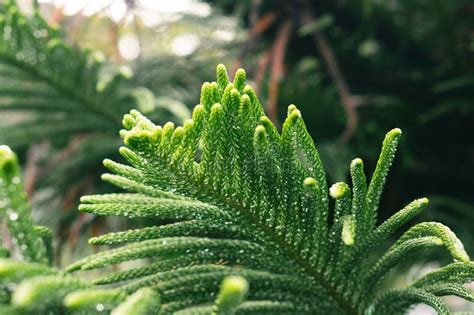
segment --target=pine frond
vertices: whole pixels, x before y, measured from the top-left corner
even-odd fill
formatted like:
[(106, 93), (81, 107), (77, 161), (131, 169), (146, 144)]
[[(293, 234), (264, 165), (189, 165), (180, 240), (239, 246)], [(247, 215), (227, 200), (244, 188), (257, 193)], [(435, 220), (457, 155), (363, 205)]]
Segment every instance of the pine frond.
[(112, 310), (111, 315), (139, 315), (158, 314), (160, 307), (160, 296), (153, 290), (149, 288), (145, 288), (138, 290), (127, 298), (125, 301)]
[(19, 282), (25, 279), (36, 276), (43, 275), (52, 275), (59, 274), (59, 271), (44, 265), (45, 264), (23, 262), (21, 261), (9, 259), (0, 259), (0, 278), (3, 282), (7, 283), (9, 281), (13, 283)]
[(93, 312), (109, 312), (126, 299), (127, 295), (121, 290), (105, 289), (93, 289), (89, 288), (87, 289), (81, 289), (67, 294), (64, 298), (64, 305), (69, 310), (76, 312), (92, 313)]
[[(38, 312), (59, 313), (71, 312), (81, 314), (100, 312), (110, 312), (114, 314), (147, 314), (159, 312), (161, 298), (157, 292), (147, 287), (148, 283), (161, 280), (155, 276), (148, 279), (132, 283), (122, 289), (108, 289), (94, 288), (91, 284), (71, 275), (66, 275), (61, 272), (42, 263), (35, 263), (6, 259), (1, 259), (0, 264), (0, 304), (2, 311), (6, 314), (21, 314)], [(214, 307), (217, 313), (227, 314), (234, 310), (242, 301), (246, 292), (247, 284), (246, 280), (241, 277), (232, 276), (223, 283), (221, 292)], [(0, 150), (1, 179), (10, 184), (13, 177), (19, 177), (19, 165), (15, 155), (8, 147), (4, 146)], [(183, 284), (182, 289), (174, 291), (179, 295), (189, 291), (185, 283), (195, 282), (196, 270), (180, 270), (173, 274), (169, 274), (164, 278), (172, 282), (163, 284), (164, 289), (176, 282), (173, 278), (179, 278), (178, 282)], [(195, 266), (198, 272), (205, 269), (210, 272), (205, 278), (215, 281), (232, 270), (211, 266)], [(127, 196), (125, 195), (111, 194), (90, 197), (90, 201), (107, 202), (119, 198), (129, 202), (140, 197), (136, 195)], [(50, 247), (51, 232), (45, 227), (32, 226), (32, 230)], [(170, 303), (166, 306), (168, 311), (180, 306), (184, 307), (190, 305), (186, 303)], [(245, 275), (251, 279), (258, 279), (263, 275), (249, 271)], [(174, 269), (180, 265), (173, 259), (169, 268)], [(293, 283), (295, 289), (294, 279), (288, 278), (281, 281), (281, 285), (285, 282)], [(30, 212), (26, 211), (20, 214), (29, 218)], [(145, 196), (142, 200), (146, 204), (151, 199)], [(25, 207), (29, 210), (29, 206), (24, 199)], [(14, 219), (22, 222), (23, 218), (19, 217)], [(163, 196), (172, 197), (168, 193)], [(173, 200), (183, 199), (177, 197)], [(52, 247), (48, 250), (52, 253)], [(183, 229), (178, 229), (177, 233)]]
[(116, 135), (116, 128), (124, 114), (131, 108), (141, 108), (149, 112), (155, 108), (155, 98), (152, 92), (143, 87), (134, 87), (129, 80), (132, 75), (131, 70), (125, 67), (118, 68), (107, 65), (104, 55), (88, 48), (82, 49), (70, 44), (56, 27), (50, 26), (40, 13), (39, 6), (34, 6), (31, 16), (24, 15), (14, 0), (8, 0), (0, 4), (0, 113), (18, 113), (19, 120), (11, 122), (3, 120), (0, 129), (0, 143), (9, 145), (16, 150), (23, 149), (33, 144), (49, 140), (60, 152), (68, 147), (75, 152), (72, 158), (57, 162), (60, 153), (56, 157), (54, 176), (49, 177), (47, 172), (40, 177), (41, 185), (47, 184), (60, 190), (71, 185), (71, 181), (84, 177), (85, 170), (94, 171), (100, 167), (100, 161), (115, 154), (120, 142)]
[(26, 261), (37, 262), (46, 264), (51, 263), (51, 232), (45, 227), (38, 227), (34, 226), (31, 216), (31, 209), (24, 191), (18, 160), (16, 156), (9, 147), (2, 145), (0, 148), (0, 219), (5, 219), (9, 231), (23, 257)]
[(46, 309), (60, 305), (62, 305), (63, 299), (67, 294), (76, 290), (88, 287), (88, 283), (77, 278), (58, 275), (47, 275), (29, 278), (21, 282), (15, 290), (12, 296), (12, 304), (26, 309), (31, 308), (36, 309), (41, 308)]
[[(40, 124), (30, 124), (41, 129), (28, 130), (17, 128), (25, 136), (21, 138), (15, 133), (8, 136), (21, 143), (25, 137), (37, 135), (35, 139), (58, 135), (56, 127), (48, 132), (48, 128), (56, 123), (73, 121), (76, 114), (83, 113), (83, 127), (62, 125), (64, 133), (78, 131), (96, 130), (101, 131), (114, 130), (115, 125), (127, 109), (126, 101), (132, 101), (129, 90), (125, 89), (123, 84), (131, 75), (130, 70), (123, 68), (107, 80), (100, 78), (105, 58), (100, 54), (89, 49), (83, 50), (68, 44), (62, 39), (60, 33), (56, 28), (49, 26), (39, 12), (39, 7), (35, 6), (31, 17), (25, 16), (14, 1), (10, 0), (1, 5), (0, 38), (0, 78), (5, 84), (0, 91), (2, 98), (0, 110), (20, 110), (47, 111), (56, 113)], [(42, 115), (43, 120), (49, 116)]]
[[(272, 314), (396, 314), (419, 302), (427, 303), (442, 314), (449, 312), (438, 296), (453, 291), (470, 300), (470, 295), (458, 286), (472, 279), (472, 265), (458, 238), (446, 227), (437, 223), (422, 223), (411, 228), (373, 264), (373, 257), (382, 244), (428, 204), (426, 197), (416, 200), (379, 225), (377, 221), (377, 212), (384, 185), (402, 131), (394, 129), (386, 135), (374, 174), (367, 184), (362, 160), (355, 158), (350, 167), (352, 189), (346, 183), (337, 183), (328, 188), (321, 159), (296, 106), (290, 104), (287, 117), (280, 132), (263, 113), (262, 107), (251, 87), (245, 84), (245, 71), (238, 70), (232, 83), (223, 65), (217, 66), (217, 81), (203, 84), (200, 102), (195, 108), (191, 119), (180, 126), (169, 123), (159, 127), (135, 110), (124, 116), (121, 134), (126, 145), (119, 151), (130, 166), (108, 161), (104, 163), (114, 174), (105, 174), (103, 179), (132, 193), (83, 197), (80, 210), (105, 215), (159, 218), (163, 224), (142, 229), (109, 234), (91, 239), (91, 244), (110, 244), (123, 246), (89, 256), (69, 266), (68, 271), (97, 269), (143, 258), (153, 260), (149, 265), (116, 272), (96, 280), (96, 284), (115, 284), (130, 294), (149, 286), (160, 294), (160, 314), (201, 314), (218, 311), (221, 306), (239, 314), (267, 313)], [(444, 246), (456, 262), (426, 276), (406, 288), (386, 291), (379, 288), (387, 273), (407, 256), (419, 249)], [(249, 287), (246, 301), (241, 301), (245, 290), (228, 292), (225, 284), (213, 309), (219, 284), (228, 276), (243, 276)], [(334, 209), (329, 201), (329, 196), (335, 200)], [(433, 280), (439, 287), (431, 287)]]
[(412, 284), (413, 287), (419, 287), (430, 286), (439, 283), (452, 283), (459, 284), (468, 283), (474, 281), (474, 262), (456, 262), (434, 271), (419, 279)]
[(422, 303), (429, 305), (440, 315), (445, 315), (450, 314), (448, 307), (440, 298), (435, 295), (422, 290), (410, 288), (400, 289), (391, 290), (382, 294), (368, 310), (367, 314), (403, 314), (406, 309), (411, 305)]
[[(75, 277), (68, 275), (48, 266), (53, 260), (53, 250), (51, 240), (51, 232), (48, 228), (34, 225), (32, 220), (31, 209), (24, 191), (17, 157), (8, 146), (0, 146), (0, 219), (6, 222), (6, 226), (10, 236), (16, 245), (12, 252), (14, 257), (17, 252), (21, 253), (22, 261), (10, 259), (0, 259), (0, 309), (6, 308), (10, 314), (22, 314), (36, 312), (63, 312), (63, 297), (68, 293), (91, 285)], [(2, 235), (5, 231), (0, 231)]]

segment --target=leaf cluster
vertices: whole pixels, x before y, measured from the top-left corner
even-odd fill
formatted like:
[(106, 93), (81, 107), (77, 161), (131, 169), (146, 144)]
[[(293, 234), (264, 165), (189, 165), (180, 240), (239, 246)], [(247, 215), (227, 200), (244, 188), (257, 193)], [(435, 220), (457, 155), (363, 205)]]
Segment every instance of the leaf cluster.
[[(245, 314), (277, 313), (340, 314), (400, 314), (416, 303), (427, 303), (440, 314), (449, 314), (449, 310), (440, 297), (446, 295), (456, 295), (473, 302), (473, 292), (462, 285), (474, 279), (474, 267), (461, 243), (450, 229), (440, 223), (426, 222), (415, 225), (409, 229), (378, 258), (377, 252), (396, 231), (419, 213), (428, 203), (427, 198), (417, 199), (381, 223), (377, 222), (378, 206), (384, 185), (401, 133), (399, 129), (391, 130), (385, 137), (378, 162), (370, 181), (366, 180), (362, 160), (354, 159), (350, 166), (352, 187), (342, 181), (329, 187), (313, 140), (309, 137), (298, 109), (291, 104), (281, 134), (263, 113), (261, 106), (251, 87), (245, 84), (245, 71), (238, 70), (231, 84), (224, 66), (218, 65), (216, 82), (203, 84), (200, 103), (194, 110), (192, 119), (177, 127), (170, 123), (159, 127), (135, 110), (124, 117), (122, 136), (127, 146), (119, 150), (130, 166), (107, 160), (103, 163), (115, 174), (104, 174), (103, 179), (130, 192), (126, 193), (87, 196), (82, 198), (81, 211), (135, 218), (155, 218), (164, 220), (164, 224), (136, 230), (112, 233), (90, 239), (90, 243), (98, 245), (113, 245), (119, 247), (89, 256), (69, 266), (67, 272), (97, 269), (139, 259), (152, 260), (145, 265), (111, 273), (94, 280), (95, 290), (113, 285), (120, 293), (112, 293), (131, 297), (145, 288), (152, 288), (160, 297), (159, 314), (206, 314), (219, 307)], [(453, 263), (425, 275), (404, 288), (386, 289), (381, 286), (387, 274), (399, 263), (417, 251), (441, 246), (453, 257)], [(244, 277), (223, 281), (221, 294), (216, 299), (217, 288), (223, 277)], [(96, 294), (82, 293), (90, 299)]]
[[(427, 303), (440, 314), (450, 314), (441, 296), (453, 294), (473, 302), (473, 292), (462, 285), (474, 279), (474, 266), (459, 240), (449, 228), (437, 222), (420, 223), (410, 228), (386, 250), (385, 245), (396, 231), (421, 212), (428, 202), (426, 198), (417, 199), (382, 223), (378, 222), (379, 202), (401, 133), (400, 129), (392, 129), (385, 137), (377, 164), (371, 178), (367, 180), (362, 159), (354, 159), (350, 165), (351, 185), (340, 181), (329, 187), (319, 153), (296, 106), (290, 104), (281, 132), (265, 115), (254, 90), (246, 84), (245, 70), (237, 70), (232, 83), (224, 66), (218, 65), (216, 81), (202, 85), (200, 104), (195, 107), (191, 118), (180, 127), (170, 123), (156, 125), (135, 109), (123, 117), (121, 134), (126, 146), (118, 150), (128, 165), (105, 159), (104, 164), (112, 173), (103, 175), (101, 179), (129, 192), (86, 196), (81, 199), (80, 211), (99, 215), (143, 219), (161, 223), (138, 229), (111, 233), (92, 238), (90, 244), (115, 246), (78, 261), (62, 271), (52, 267), (51, 231), (34, 225), (23, 186), (16, 155), (6, 146), (0, 147), (0, 217), (17, 246), (0, 249), (2, 256), (20, 256), (22, 260), (5, 258), (0, 260), (0, 304), (10, 314), (42, 312), (84, 314), (107, 312), (114, 314), (314, 314), (401, 314), (416, 303)], [(7, 135), (19, 143), (33, 135), (38, 139), (68, 137), (79, 131), (109, 134), (131, 96), (121, 88), (127, 72), (121, 72), (106, 81), (98, 80), (102, 61), (90, 52), (78, 50), (64, 43), (55, 29), (47, 25), (36, 8), (31, 18), (24, 17), (11, 0), (0, 7), (0, 72), (12, 79), (0, 101), (0, 109), (32, 109), (48, 113), (24, 122), (24, 127)], [(382, 287), (385, 278), (394, 267), (418, 250), (442, 247), (452, 256), (453, 262), (418, 279), (404, 288), (386, 289)], [(71, 273), (109, 267), (141, 259), (144, 265), (114, 271), (90, 281)]]
[[(59, 191), (63, 191), (75, 184), (86, 175), (100, 167), (98, 161), (113, 155), (120, 143), (115, 134), (116, 127), (123, 115), (131, 108), (138, 108), (149, 113), (155, 109), (155, 98), (152, 92), (143, 87), (135, 87), (131, 84), (132, 72), (128, 67), (115, 68), (108, 64), (103, 54), (90, 48), (81, 48), (65, 40), (57, 27), (49, 25), (41, 14), (39, 5), (35, 2), (31, 16), (24, 15), (14, 0), (8, 0), (0, 5), (0, 110), (2, 114), (0, 130), (0, 143), (4, 143), (21, 152), (29, 148), (32, 144), (49, 143), (51, 148), (37, 161), (43, 169), (39, 176), (41, 186), (53, 186)], [(52, 168), (53, 163), (56, 171), (50, 176), (48, 170)], [(13, 119), (6, 120), (6, 114)]]

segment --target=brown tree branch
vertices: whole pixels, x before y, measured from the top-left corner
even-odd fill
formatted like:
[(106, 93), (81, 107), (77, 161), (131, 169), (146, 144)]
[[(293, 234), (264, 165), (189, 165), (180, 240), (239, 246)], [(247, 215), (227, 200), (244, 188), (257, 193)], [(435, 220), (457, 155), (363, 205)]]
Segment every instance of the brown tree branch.
[[(270, 27), (276, 19), (277, 15), (274, 11), (266, 14), (259, 18), (256, 18), (254, 15), (251, 19), (251, 29), (248, 37), (243, 44), (238, 56), (237, 59), (232, 66), (232, 74), (242, 65), (242, 62), (247, 54), (251, 51), (255, 45), (256, 41), (260, 35)], [(255, 12), (252, 14), (255, 15)]]
[(38, 163), (40, 159), (42, 152), (48, 144), (46, 142), (41, 144), (35, 144), (31, 145), (28, 149), (26, 161), (24, 169), (24, 189), (27, 194), (30, 198), (35, 188), (36, 181), (40, 172), (40, 169)]
[[(329, 43), (323, 33), (317, 29), (312, 32), (311, 37), (327, 67), (329, 75), (333, 80), (338, 90), (341, 102), (346, 113), (347, 121), (345, 129), (339, 139), (343, 142), (347, 142), (353, 135), (358, 124), (358, 116), (355, 107), (358, 105), (355, 98), (352, 94), (334, 53)], [(306, 25), (312, 23), (315, 19), (310, 7), (305, 1), (303, 8), (300, 12), (301, 21)]]
[(255, 79), (254, 77), (255, 83), (254, 82), (255, 91), (258, 95), (259, 94), (261, 85), (264, 78), (265, 73), (268, 68), (270, 61), (272, 57), (272, 47), (265, 52), (265, 53), (260, 56), (256, 72), (255, 73)]
[(269, 85), (269, 89), (268, 102), (267, 109), (269, 118), (276, 124), (278, 124), (277, 118), (278, 114), (278, 110), (277, 105), (279, 89), (279, 83), (283, 76), (284, 60), (287, 46), (291, 32), (292, 24), (290, 20), (286, 20), (280, 27), (277, 33), (277, 37), (273, 45), (271, 57), (271, 71)]

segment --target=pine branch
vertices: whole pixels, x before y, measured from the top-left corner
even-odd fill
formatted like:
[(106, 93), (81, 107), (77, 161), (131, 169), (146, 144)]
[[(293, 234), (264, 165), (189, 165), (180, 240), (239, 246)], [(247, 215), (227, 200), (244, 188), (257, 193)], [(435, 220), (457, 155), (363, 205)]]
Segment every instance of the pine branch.
[(51, 263), (50, 230), (44, 227), (35, 227), (32, 222), (31, 211), (26, 195), (24, 191), (17, 157), (8, 146), (0, 146), (0, 219), (5, 219), (10, 234), (17, 246), (23, 257), (26, 261), (37, 262), (45, 264)]
[[(384, 222), (377, 226), (377, 213), (379, 201), (401, 132), (396, 128), (386, 135), (374, 174), (367, 185), (362, 161), (356, 158), (351, 165), (352, 189), (346, 183), (337, 183), (328, 190), (324, 170), (317, 150), (307, 131), (298, 109), (292, 104), (280, 133), (263, 113), (261, 105), (251, 87), (245, 84), (245, 71), (237, 70), (232, 84), (224, 67), (217, 66), (217, 81), (203, 84), (200, 103), (194, 110), (192, 119), (177, 127), (172, 122), (159, 127), (135, 110), (123, 118), (124, 129), (120, 133), (126, 145), (119, 151), (131, 166), (122, 165), (108, 160), (104, 163), (115, 175), (105, 175), (104, 180), (135, 193), (83, 197), (80, 210), (99, 214), (133, 217), (155, 217), (173, 221), (160, 226), (110, 234), (92, 239), (93, 244), (126, 244), (121, 247), (89, 256), (68, 267), (68, 271), (96, 269), (142, 258), (159, 259), (148, 266), (124, 270), (96, 280), (97, 284), (117, 284), (130, 293), (146, 287), (154, 288), (161, 295), (161, 313), (202, 314), (213, 309), (204, 304), (213, 303), (217, 286), (225, 276), (242, 275), (249, 283), (248, 301), (234, 309), (245, 314), (264, 310), (275, 313), (379, 314), (381, 309), (391, 314), (409, 308), (413, 303), (424, 302), (443, 313), (447, 308), (437, 296), (451, 291), (469, 299), (470, 294), (448, 283), (451, 276), (462, 284), (473, 277), (469, 259), (460, 242), (448, 228), (438, 223), (424, 223), (416, 225), (403, 235), (374, 265), (370, 263), (379, 247), (399, 228), (421, 211), (428, 202), (426, 198), (416, 200)], [(400, 291), (385, 291), (378, 288), (388, 272), (407, 256), (419, 249), (444, 246), (456, 262), (443, 271), (431, 273), (439, 281), (436, 288), (415, 283)], [(335, 200), (335, 209), (330, 209), (329, 196)], [(465, 271), (457, 277), (459, 267)]]
[[(27, 240), (20, 248), (26, 260), (33, 260), (39, 262), (31, 263), (6, 259), (0, 259), (0, 308), (4, 314), (45, 313), (62, 314), (67, 312), (84, 313), (102, 312), (106, 311), (116, 315), (125, 314), (145, 315), (157, 312), (160, 308), (160, 295), (154, 290), (143, 286), (138, 282), (124, 289), (101, 289), (93, 288), (91, 284), (76, 277), (61, 272), (45, 265), (45, 255), (52, 262), (51, 232), (47, 228), (34, 226), (31, 221), (29, 207), (25, 194), (22, 190), (18, 161), (15, 154), (7, 146), (0, 146), (0, 193), (2, 206), (19, 205), (22, 209), (12, 218), (10, 213), (8, 220), (16, 222), (8, 225), (13, 236), (18, 235), (20, 241)], [(227, 314), (243, 300), (245, 293), (240, 293), (241, 284), (246, 284), (245, 279), (232, 277), (224, 283), (215, 307), (218, 313)], [(90, 198), (90, 201), (102, 202), (124, 197), (118, 194), (112, 194), (108, 196), (98, 196)], [(26, 247), (31, 237), (35, 237), (39, 243), (34, 247)], [(132, 195), (121, 199), (126, 202), (138, 200), (140, 195)], [(153, 198), (142, 196), (142, 202), (147, 203), (154, 200)], [(117, 169), (127, 169), (111, 162), (111, 165)], [(34, 250), (45, 250), (42, 257)], [(259, 275), (251, 273), (246, 275), (251, 278)], [(162, 288), (171, 285), (165, 282), (161, 284)], [(213, 277), (222, 275), (221, 269), (218, 274), (214, 274)], [(180, 282), (186, 281), (186, 277), (181, 277)], [(179, 264), (173, 263), (172, 268), (176, 268)], [(159, 196), (171, 196), (165, 193)], [(167, 278), (174, 284), (173, 278)], [(181, 198), (170, 199), (176, 201)], [(212, 266), (208, 270), (215, 270)]]
[[(124, 67), (112, 70), (107, 66), (103, 54), (87, 49), (81, 49), (68, 43), (62, 37), (58, 29), (48, 24), (41, 15), (38, 6), (34, 6), (32, 16), (27, 16), (22, 13), (14, 0), (8, 0), (0, 5), (0, 112), (18, 112), (21, 120), (14, 122), (4, 121), (0, 129), (0, 143), (9, 145), (15, 149), (22, 149), (36, 143), (48, 141), (56, 145), (57, 151), (74, 152), (73, 158), (55, 159), (51, 164), (56, 170), (51, 178), (48, 166), (41, 171), (38, 186), (51, 186), (60, 191), (71, 186), (71, 182), (100, 167), (99, 161), (114, 154), (119, 144), (116, 138), (116, 127), (123, 115), (132, 107), (153, 110), (155, 106), (155, 97), (147, 88), (134, 88), (129, 81), (132, 75), (130, 69)], [(70, 150), (68, 144), (79, 135), (83, 135), (75, 150)], [(82, 169), (79, 174), (76, 169)]]

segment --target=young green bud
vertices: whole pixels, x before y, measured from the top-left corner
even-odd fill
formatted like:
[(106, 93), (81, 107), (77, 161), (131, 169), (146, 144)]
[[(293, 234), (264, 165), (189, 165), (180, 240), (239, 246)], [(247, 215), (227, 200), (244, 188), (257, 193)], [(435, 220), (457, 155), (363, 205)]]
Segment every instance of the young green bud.
[(234, 314), (238, 306), (243, 302), (246, 297), (248, 290), (248, 284), (244, 277), (238, 276), (229, 276), (223, 280), (219, 294), (219, 295), (215, 303), (214, 309), (212, 314), (217, 315), (230, 315)]
[(1, 176), (7, 179), (10, 179), (14, 177), (19, 175), (19, 168), (18, 159), (15, 153), (8, 146), (4, 145), (0, 145), (0, 176)]
[(346, 196), (350, 191), (349, 187), (346, 183), (340, 182), (339, 182), (332, 185), (329, 190), (330, 195), (332, 198), (337, 200), (342, 198)]
[[(288, 106), (287, 115), (290, 116), (294, 111), (298, 110), (296, 106), (293, 104), (292, 104)], [(300, 116), (301, 118), (301, 115)]]
[(234, 86), (240, 91), (242, 91), (244, 89), (246, 80), (246, 73), (244, 69), (238, 69), (235, 74), (234, 79)]
[(128, 130), (132, 129), (136, 124), (137, 122), (135, 118), (131, 115), (129, 114), (125, 114), (127, 115), (124, 115), (122, 122), (123, 127)]
[(229, 83), (229, 80), (226, 67), (222, 64), (219, 64), (216, 69), (216, 71), (217, 83), (220, 89), (223, 90), (226, 88)]
[(118, 75), (125, 79), (131, 79), (133, 75), (133, 72), (131, 68), (127, 66), (121, 66), (119, 70), (119, 71)]

